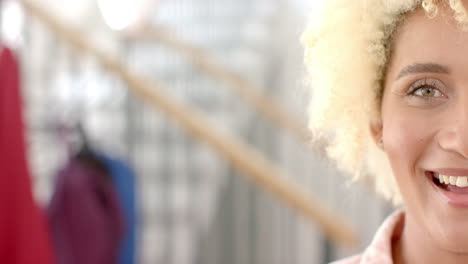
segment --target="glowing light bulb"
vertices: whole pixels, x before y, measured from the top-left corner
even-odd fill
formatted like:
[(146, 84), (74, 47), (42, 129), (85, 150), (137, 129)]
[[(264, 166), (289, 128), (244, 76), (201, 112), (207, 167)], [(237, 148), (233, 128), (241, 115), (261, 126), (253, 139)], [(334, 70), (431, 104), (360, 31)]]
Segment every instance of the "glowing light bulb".
[(114, 30), (122, 30), (139, 22), (145, 14), (148, 8), (148, 0), (98, 0), (98, 6), (103, 16), (104, 20), (109, 27)]
[(24, 14), (18, 2), (9, 0), (4, 2), (3, 5), (2, 16), (3, 20), (1, 25), (2, 37), (4, 41), (11, 45), (17, 45), (21, 38), (21, 32), (23, 24), (24, 18)]

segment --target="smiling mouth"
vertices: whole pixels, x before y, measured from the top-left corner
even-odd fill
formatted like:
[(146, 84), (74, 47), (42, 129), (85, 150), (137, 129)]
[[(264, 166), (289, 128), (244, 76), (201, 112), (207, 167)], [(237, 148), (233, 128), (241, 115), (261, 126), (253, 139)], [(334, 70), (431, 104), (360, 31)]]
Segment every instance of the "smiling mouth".
[(441, 194), (445, 201), (449, 203), (457, 206), (468, 207), (468, 176), (452, 176), (440, 174), (436, 172), (431, 171), (427, 171), (426, 174), (430, 177), (435, 188), (439, 194)]
[(452, 176), (439, 174), (435, 172), (430, 172), (432, 175), (432, 179), (435, 184), (439, 187), (445, 189), (449, 187), (457, 187), (461, 188), (468, 187), (468, 177), (466, 176)]

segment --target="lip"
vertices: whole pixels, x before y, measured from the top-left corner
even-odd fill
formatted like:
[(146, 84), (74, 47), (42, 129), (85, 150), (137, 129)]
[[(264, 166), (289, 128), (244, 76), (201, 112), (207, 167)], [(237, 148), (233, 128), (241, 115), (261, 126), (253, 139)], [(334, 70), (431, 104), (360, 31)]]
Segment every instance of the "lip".
[[(432, 171), (443, 175), (458, 176), (468, 176), (468, 169), (452, 168), (444, 168), (442, 169), (438, 169), (430, 171), (426, 171), (427, 179), (431, 182), (429, 182), (432, 187), (436, 192), (438, 197), (445, 203), (447, 203), (455, 207), (461, 208), (468, 209), (468, 193), (466, 194), (457, 193), (443, 189), (437, 186), (433, 181)], [(467, 186), (463, 188), (468, 188)]]
[(462, 168), (437, 168), (429, 171), (436, 172), (439, 174), (447, 175), (452, 176), (468, 176), (468, 169)]

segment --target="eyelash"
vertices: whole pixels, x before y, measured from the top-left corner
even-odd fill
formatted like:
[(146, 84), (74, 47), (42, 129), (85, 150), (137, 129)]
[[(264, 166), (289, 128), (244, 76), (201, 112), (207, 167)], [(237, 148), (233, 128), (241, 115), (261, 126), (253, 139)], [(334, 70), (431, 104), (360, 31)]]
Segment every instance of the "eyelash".
[(420, 98), (424, 100), (432, 100), (436, 97), (439, 97), (437, 96), (426, 96), (416, 95), (415, 93), (422, 88), (428, 88), (433, 89), (437, 92), (441, 93), (440, 89), (438, 88), (437, 87), (437, 80), (432, 80), (425, 79), (417, 81), (411, 85), (409, 90), (407, 91), (407, 95), (416, 97)]

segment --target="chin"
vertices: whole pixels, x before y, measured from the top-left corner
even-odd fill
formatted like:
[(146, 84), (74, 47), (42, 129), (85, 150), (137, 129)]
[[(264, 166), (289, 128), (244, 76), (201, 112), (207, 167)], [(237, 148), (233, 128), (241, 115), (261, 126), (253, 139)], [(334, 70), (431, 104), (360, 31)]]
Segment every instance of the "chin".
[(468, 254), (468, 210), (466, 209), (455, 208), (450, 205), (445, 205), (451, 207), (443, 210), (437, 219), (438, 224), (429, 225), (429, 233), (432, 237), (432, 238), (440, 248), (445, 250), (451, 252), (462, 254)]
[(451, 234), (447, 234), (447, 236), (440, 246), (441, 248), (449, 252), (451, 252), (459, 254), (468, 254), (468, 238), (466, 233), (464, 237), (463, 235), (453, 233)]

